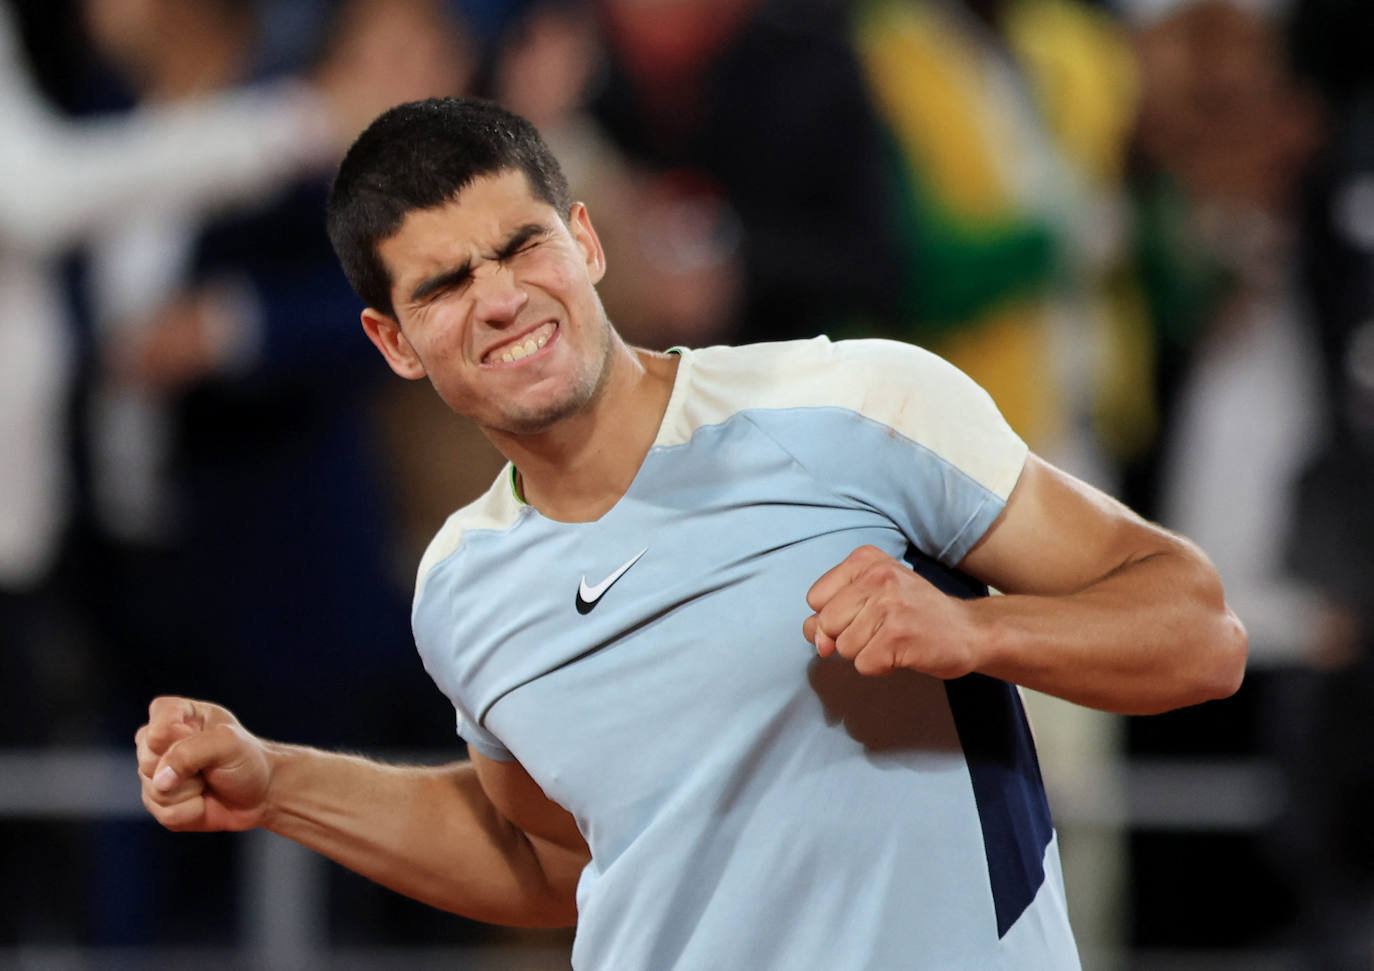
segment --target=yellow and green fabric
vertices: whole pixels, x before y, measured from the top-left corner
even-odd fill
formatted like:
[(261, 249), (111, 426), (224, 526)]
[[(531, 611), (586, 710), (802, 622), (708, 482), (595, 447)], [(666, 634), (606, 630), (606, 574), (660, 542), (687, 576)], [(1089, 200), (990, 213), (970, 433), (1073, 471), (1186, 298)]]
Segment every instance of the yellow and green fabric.
[(1066, 299), (1076, 304), (1090, 331), (1082, 336), (1093, 348), (1088, 384), (1094, 421), (1112, 452), (1127, 451), (1152, 434), (1151, 330), (1131, 274), (1111, 265), (1084, 267), (1076, 251), (1075, 235), (1091, 233), (1095, 210), (1075, 207), (1075, 198), (1108, 198), (1119, 192), (1136, 99), (1134, 64), (1128, 41), (1108, 15), (1070, 0), (1014, 0), (1004, 7), (997, 32), (956, 3), (933, 0), (871, 0), (859, 8), (854, 24), (854, 43), (888, 132), (906, 261), (903, 337), (936, 350), (987, 387), (1017, 430), (1038, 447), (1062, 434), (1075, 406), (1056, 375), (1051, 316)]

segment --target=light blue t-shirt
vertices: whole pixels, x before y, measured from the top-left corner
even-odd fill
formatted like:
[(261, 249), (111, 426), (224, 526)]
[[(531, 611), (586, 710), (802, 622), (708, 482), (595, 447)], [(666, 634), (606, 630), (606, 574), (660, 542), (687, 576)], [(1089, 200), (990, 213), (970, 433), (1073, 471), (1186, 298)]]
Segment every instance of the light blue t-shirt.
[(998, 517), (1028, 453), (985, 393), (954, 368), (923, 350), (887, 341), (818, 340), (683, 352), (660, 434), (625, 496), (597, 522), (552, 522), (516, 498), (508, 473), (443, 526), (422, 561), (414, 610), (415, 637), (427, 669), (458, 712), (459, 732), (474, 749), (494, 759), (517, 759), (549, 796), (573, 814), (593, 854), (578, 886), (574, 966), (583, 969), (780, 969), (1076, 969), (1049, 810), (1016, 688), (980, 675), (946, 682), (905, 670), (884, 678), (863, 678), (843, 659), (820, 660), (802, 633), (811, 583), (859, 546), (870, 543), (913, 564), (947, 591), (971, 596), (977, 586), (950, 572)]

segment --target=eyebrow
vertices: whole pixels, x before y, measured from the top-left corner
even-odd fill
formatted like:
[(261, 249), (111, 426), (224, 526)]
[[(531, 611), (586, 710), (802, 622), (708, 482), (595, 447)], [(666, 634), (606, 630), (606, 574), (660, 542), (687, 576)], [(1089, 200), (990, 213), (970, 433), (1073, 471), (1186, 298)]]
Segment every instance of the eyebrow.
[[(416, 304), (438, 292), (464, 285), (472, 275), (473, 265), (471, 259), (422, 281), (411, 291), (410, 300)], [(526, 223), (514, 230), (499, 247), (490, 258), (500, 263), (509, 259), (536, 237), (549, 233), (548, 227), (539, 223)]]

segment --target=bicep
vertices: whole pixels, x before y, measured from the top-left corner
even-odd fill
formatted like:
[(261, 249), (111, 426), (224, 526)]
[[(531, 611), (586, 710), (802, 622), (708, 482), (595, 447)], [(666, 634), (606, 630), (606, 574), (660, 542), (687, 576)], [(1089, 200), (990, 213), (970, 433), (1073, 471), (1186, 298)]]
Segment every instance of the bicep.
[(1128, 564), (1159, 553), (1174, 552), (1184, 545), (1177, 537), (1139, 517), (1119, 501), (1030, 454), (1002, 513), (960, 564), (961, 569), (1005, 593), (1052, 595), (1078, 591)]
[[(505, 822), (516, 841), (536, 864), (542, 889), (535, 894), (546, 902), (529, 923), (541, 926), (566, 926), (577, 922), (576, 890), (582, 871), (590, 859), (590, 853), (571, 815), (548, 797), (518, 762), (496, 761), (472, 751), (471, 760), (479, 782), (489, 802)], [(532, 885), (525, 884), (527, 893)]]
[(529, 836), (569, 851), (586, 854), (586, 845), (572, 815), (547, 796), (519, 762), (494, 760), (471, 750), (470, 756), (482, 788), (494, 807), (506, 820)]

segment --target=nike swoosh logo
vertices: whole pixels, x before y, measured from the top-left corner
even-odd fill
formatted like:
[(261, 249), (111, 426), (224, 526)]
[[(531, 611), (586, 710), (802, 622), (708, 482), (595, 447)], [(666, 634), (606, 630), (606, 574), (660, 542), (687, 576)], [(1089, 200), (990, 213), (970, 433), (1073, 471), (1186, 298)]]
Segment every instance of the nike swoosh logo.
[(646, 547), (600, 582), (592, 586), (588, 585), (585, 573), (581, 579), (576, 600), (576, 608), (579, 613), (585, 615), (593, 608), (605, 592), (647, 552)]

